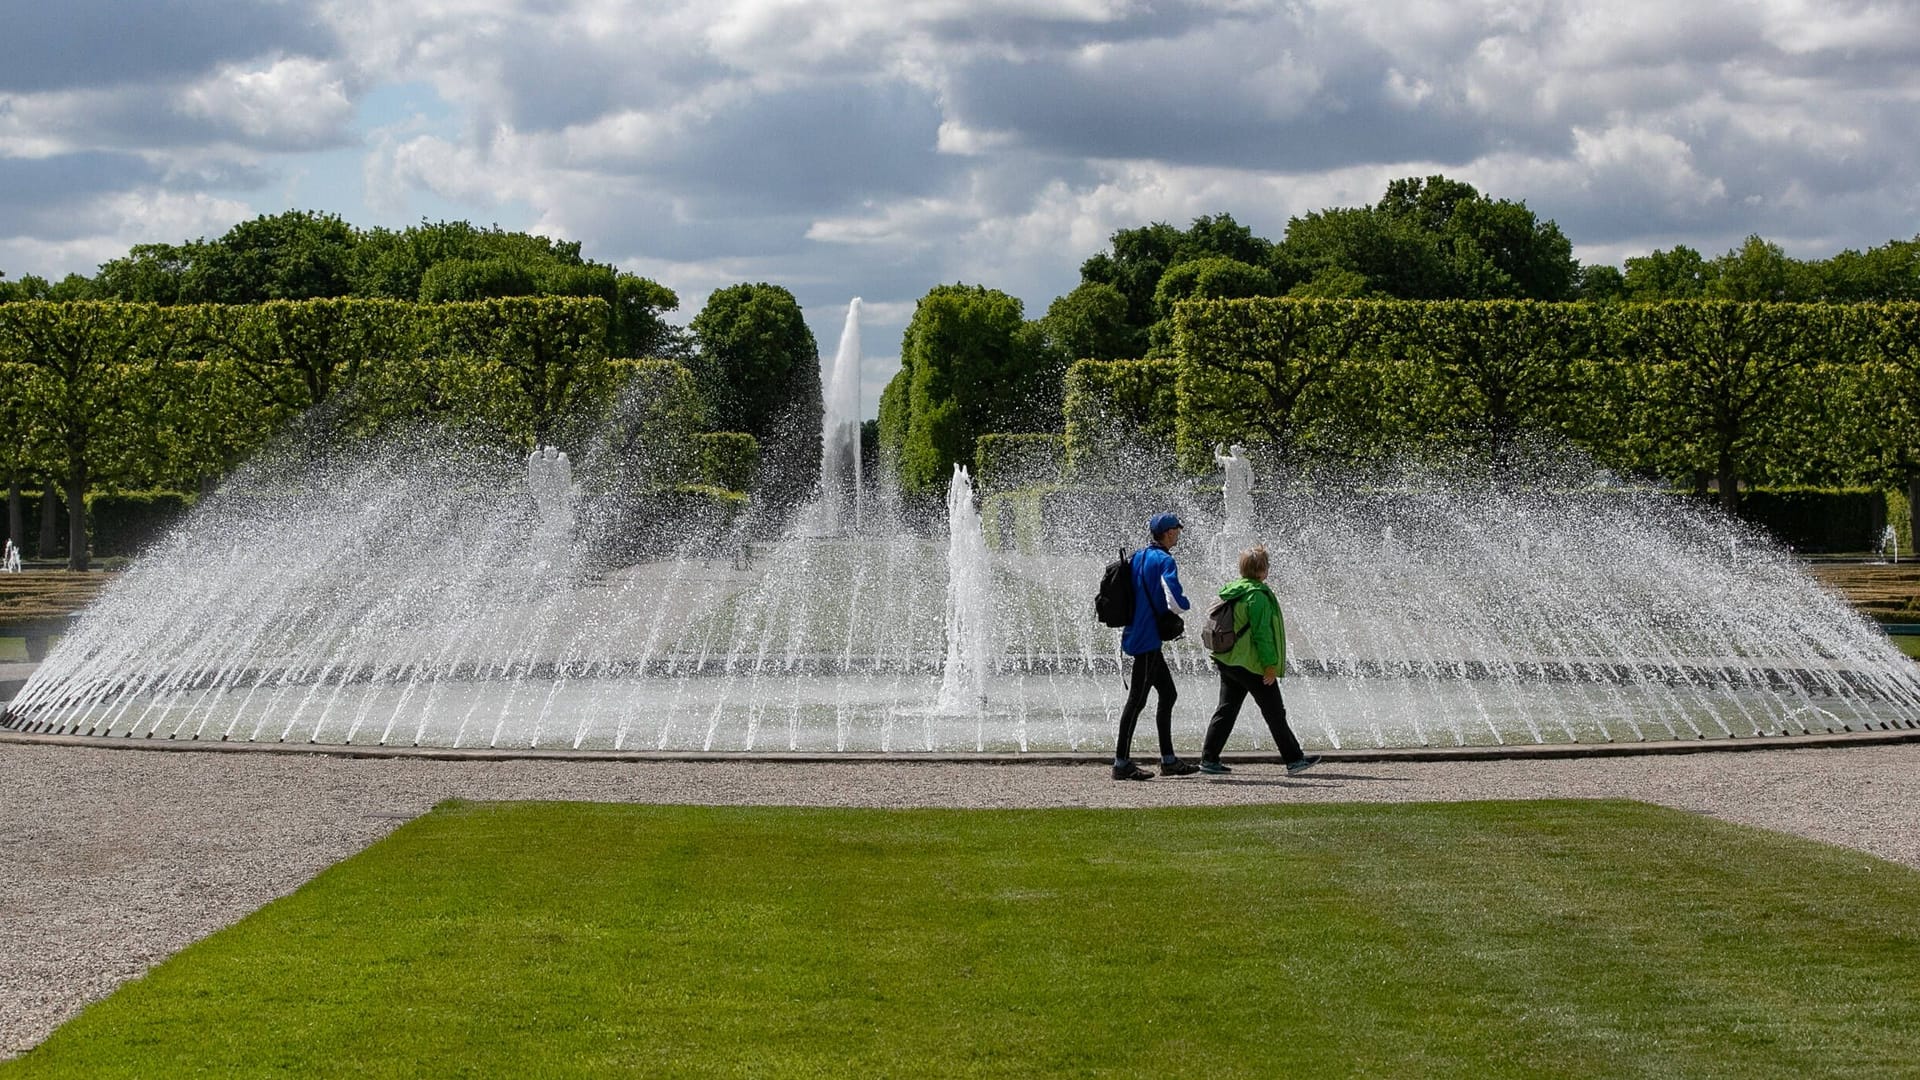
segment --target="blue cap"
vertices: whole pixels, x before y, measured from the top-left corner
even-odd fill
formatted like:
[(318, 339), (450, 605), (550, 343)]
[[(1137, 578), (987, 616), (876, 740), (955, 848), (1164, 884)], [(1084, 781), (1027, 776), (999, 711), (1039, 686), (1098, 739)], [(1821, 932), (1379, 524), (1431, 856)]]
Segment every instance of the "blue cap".
[(1168, 530), (1184, 528), (1183, 524), (1176, 514), (1168, 512), (1156, 515), (1149, 521), (1148, 526), (1150, 534), (1157, 538)]

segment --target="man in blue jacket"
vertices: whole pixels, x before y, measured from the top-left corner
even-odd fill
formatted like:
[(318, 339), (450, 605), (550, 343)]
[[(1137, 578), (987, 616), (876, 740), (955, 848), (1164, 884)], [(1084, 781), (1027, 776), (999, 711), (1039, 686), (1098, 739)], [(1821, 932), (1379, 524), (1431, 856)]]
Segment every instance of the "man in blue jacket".
[(1161, 513), (1149, 521), (1152, 544), (1134, 555), (1131, 565), (1135, 598), (1132, 621), (1122, 634), (1122, 651), (1131, 657), (1128, 698), (1121, 714), (1113, 774), (1115, 780), (1151, 780), (1155, 775), (1131, 762), (1131, 746), (1136, 725), (1150, 690), (1157, 694), (1156, 718), (1163, 776), (1184, 776), (1197, 772), (1197, 766), (1179, 760), (1173, 748), (1171, 726), (1177, 691), (1165, 659), (1159, 627), (1161, 617), (1170, 610), (1169, 599), (1181, 612), (1191, 608), (1177, 575), (1177, 567), (1171, 551), (1177, 544), (1184, 526), (1173, 513)]

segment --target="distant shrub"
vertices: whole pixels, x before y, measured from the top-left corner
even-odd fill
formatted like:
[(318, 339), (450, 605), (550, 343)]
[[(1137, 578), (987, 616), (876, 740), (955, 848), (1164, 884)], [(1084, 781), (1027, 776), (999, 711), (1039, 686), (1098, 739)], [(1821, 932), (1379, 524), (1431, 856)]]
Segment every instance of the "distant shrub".
[(174, 491), (115, 491), (90, 493), (86, 501), (92, 553), (99, 556), (131, 556), (151, 544), (185, 516), (197, 499), (193, 494)]

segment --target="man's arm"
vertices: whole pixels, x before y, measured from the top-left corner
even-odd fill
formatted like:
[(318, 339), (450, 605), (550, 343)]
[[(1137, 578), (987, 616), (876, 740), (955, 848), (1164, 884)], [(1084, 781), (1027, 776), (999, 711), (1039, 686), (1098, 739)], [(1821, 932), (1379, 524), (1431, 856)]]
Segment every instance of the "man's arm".
[(1170, 555), (1166, 557), (1165, 571), (1163, 578), (1166, 590), (1175, 606), (1182, 611), (1190, 610), (1191, 606), (1185, 595), (1177, 574), (1177, 565)]

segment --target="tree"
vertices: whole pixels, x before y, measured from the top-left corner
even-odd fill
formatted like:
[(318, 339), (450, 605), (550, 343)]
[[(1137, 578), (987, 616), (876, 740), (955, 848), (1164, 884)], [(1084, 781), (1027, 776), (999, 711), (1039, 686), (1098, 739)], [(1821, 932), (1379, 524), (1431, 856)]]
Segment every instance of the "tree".
[(955, 464), (970, 462), (980, 434), (1042, 430), (1058, 426), (1062, 372), (1058, 353), (1045, 348), (1040, 327), (1024, 322), (1021, 301), (1005, 293), (980, 286), (957, 284), (937, 286), (919, 301), (902, 341), (902, 368), (883, 394), (880, 427), (883, 459), (894, 465), (903, 491), (921, 495), (943, 488)]
[(1626, 298), (1626, 282), (1622, 269), (1606, 264), (1593, 264), (1580, 267), (1575, 286), (1575, 299), (1587, 302), (1612, 302)]
[(1438, 249), (1411, 219), (1395, 217), (1364, 208), (1330, 208), (1290, 219), (1283, 243), (1274, 251), (1273, 266), (1280, 284), (1303, 296), (1367, 296), (1408, 299), (1430, 299), (1446, 295), (1449, 285)]
[(1431, 364), (1439, 378), (1437, 412), (1428, 422), (1434, 430), (1464, 430), (1482, 440), (1497, 476), (1509, 469), (1517, 437), (1529, 425), (1546, 425), (1555, 406), (1563, 403), (1570, 388), (1570, 362), (1585, 352), (1594, 334), (1584, 305), (1500, 301), (1476, 302), (1447, 301), (1416, 308), (1400, 326), (1391, 350), (1397, 355)]
[(232, 366), (235, 377), (250, 390), (255, 407), (281, 418), (329, 401), (341, 385), (351, 386), (363, 366), (413, 351), (414, 306), (396, 302), (345, 298), (297, 302), (277, 301), (243, 307), (208, 307), (182, 310), (207, 355)]
[(1302, 406), (1309, 396), (1362, 351), (1380, 342), (1387, 305), (1371, 302), (1292, 300), (1281, 302), (1188, 304), (1176, 315), (1182, 406), (1197, 422), (1180, 427), (1179, 455), (1190, 467), (1210, 463), (1213, 443), (1244, 440), (1266, 444), (1277, 457), (1288, 457), (1301, 446), (1303, 432)]
[(26, 548), (21, 498), (22, 481), (30, 478), (50, 475), (46, 443), (45, 404), (33, 396), (36, 381), (33, 367), (20, 363), (0, 363), (0, 466), (7, 478), (7, 534), (22, 551)]
[(399, 231), (377, 228), (359, 231), (335, 216), (304, 211), (290, 211), (241, 223), (217, 239), (134, 246), (127, 256), (103, 264), (93, 281), (75, 276), (57, 287), (33, 277), (0, 289), (0, 299), (112, 299), (168, 305), (202, 303), (249, 304), (281, 299), (353, 297), (428, 302), (464, 302), (518, 296), (600, 297), (612, 307), (606, 347), (615, 356), (685, 357), (689, 349), (679, 333), (659, 316), (678, 307), (676, 294), (658, 283), (582, 258), (580, 242), (457, 222), (422, 223)]
[(1125, 295), (1109, 284), (1087, 283), (1054, 300), (1040, 322), (1049, 347), (1066, 357), (1070, 362), (1084, 359), (1111, 360), (1130, 358), (1138, 336), (1128, 321), (1128, 305)]
[(1208, 257), (1177, 263), (1163, 274), (1156, 289), (1154, 306), (1157, 319), (1165, 319), (1171, 316), (1174, 304), (1184, 300), (1207, 299), (1235, 299), (1275, 295), (1279, 292), (1274, 275), (1263, 267), (1224, 257)]
[(1163, 355), (1170, 352), (1175, 334), (1172, 319), (1174, 305), (1187, 300), (1236, 299), (1276, 295), (1280, 290), (1272, 273), (1262, 267), (1224, 257), (1206, 257), (1177, 263), (1164, 272), (1156, 289), (1154, 302), (1156, 321), (1149, 329), (1150, 355)]
[(1625, 305), (1614, 314), (1617, 346), (1644, 366), (1645, 426), (1660, 433), (1670, 452), (1689, 459), (1694, 468), (1712, 471), (1725, 509), (1731, 514), (1739, 508), (1739, 482), (1761, 467), (1770, 442), (1768, 428), (1810, 364), (1829, 359), (1844, 330), (1844, 309), (1833, 306), (1699, 301)]
[(765, 441), (796, 386), (819, 381), (817, 344), (792, 293), (783, 287), (760, 282), (717, 289), (690, 324), (699, 350), (694, 370), (709, 404), (710, 419), (716, 430), (745, 432)]
[(1818, 270), (1788, 256), (1780, 245), (1768, 242), (1756, 235), (1750, 235), (1743, 244), (1714, 260), (1707, 293), (1715, 298), (1754, 302), (1806, 302), (1820, 299), (1823, 284)]
[(1823, 262), (1812, 264), (1821, 279), (1821, 295), (1831, 301), (1848, 303), (1874, 301), (1920, 301), (1920, 236), (1910, 240), (1896, 240), (1864, 252), (1846, 249)]
[(1352, 274), (1364, 279), (1367, 294), (1404, 299), (1518, 299), (1563, 300), (1573, 297), (1578, 269), (1569, 241), (1552, 220), (1542, 221), (1521, 201), (1489, 199), (1468, 184), (1437, 175), (1391, 181), (1381, 200), (1371, 207), (1324, 210), (1290, 220), (1284, 241), (1274, 249), (1272, 265), (1283, 287), (1307, 286), (1301, 295), (1355, 295)]
[(1696, 299), (1707, 295), (1716, 272), (1698, 251), (1684, 245), (1677, 245), (1669, 250), (1657, 250), (1646, 256), (1625, 259), (1624, 284), (1627, 299), (1637, 301)]
[(680, 300), (672, 289), (646, 278), (627, 273), (620, 273), (615, 276), (609, 335), (609, 353), (616, 357), (669, 359), (683, 361), (691, 359), (691, 345), (678, 330), (661, 317), (663, 312), (677, 310)]
[(478, 302), (441, 305), (423, 312), (429, 355), (467, 357), (481, 365), (483, 380), (497, 370), (515, 393), (488, 395), (494, 408), (476, 411), (500, 439), (525, 449), (554, 442), (557, 428), (564, 419), (585, 411), (583, 403), (610, 390), (613, 379), (605, 351), (607, 306), (599, 301), (517, 297)]
[(422, 274), (417, 297), (423, 303), (466, 302), (507, 297), (536, 295), (540, 290), (534, 269), (508, 258), (490, 258), (484, 259), (452, 258), (433, 264)]
[(355, 239), (353, 228), (336, 215), (294, 209), (275, 216), (264, 215), (236, 225), (217, 240), (201, 244), (186, 275), (183, 301), (232, 304), (342, 296), (351, 293), (350, 277)]
[(715, 291), (689, 326), (699, 349), (691, 367), (708, 404), (712, 429), (753, 434), (763, 448), (762, 490), (772, 510), (783, 513), (803, 500), (818, 481), (823, 397), (817, 344), (792, 293), (776, 284), (739, 284)]
[[(424, 223), (398, 231), (376, 228), (360, 231), (355, 249), (352, 274), (354, 295), (407, 300), (421, 299), (424, 280), (434, 267), (447, 261), (495, 262), (522, 268), (529, 275), (528, 292), (491, 294), (495, 295), (525, 295), (547, 291), (538, 287), (538, 274), (550, 268), (590, 265), (581, 257), (581, 243), (492, 227), (483, 229), (464, 221)], [(451, 296), (447, 299), (481, 299), (481, 296)]]
[(1197, 217), (1186, 231), (1161, 222), (1113, 233), (1110, 252), (1099, 253), (1082, 263), (1081, 283), (1111, 285), (1128, 300), (1128, 322), (1137, 334), (1135, 346), (1125, 351), (1128, 356), (1142, 353), (1148, 327), (1157, 319), (1153, 299), (1162, 273), (1179, 263), (1207, 257), (1221, 257), (1264, 266), (1272, 256), (1272, 244), (1235, 221), (1229, 213)]
[(86, 570), (89, 561), (85, 498), (95, 481), (109, 477), (125, 460), (121, 451), (127, 439), (151, 427), (150, 413), (151, 369), (170, 360), (182, 337), (176, 320), (163, 316), (163, 309), (150, 305), (89, 302), (21, 303), (0, 306), (0, 363), (31, 366), (26, 393), (41, 402), (50, 444), (60, 462), (69, 514), (69, 570)]
[(69, 302), (97, 298), (93, 281), (71, 272), (59, 282), (52, 282), (35, 274), (27, 274), (10, 284), (0, 279), (0, 302)]
[(159, 243), (135, 245), (126, 256), (100, 265), (94, 280), (95, 291), (100, 298), (133, 302), (172, 305), (188, 302), (185, 298), (190, 288), (189, 281), (204, 240), (186, 244)]
[(1896, 303), (1877, 309), (1848, 309), (1848, 319), (1861, 325), (1868, 362), (1860, 365), (1852, 390), (1843, 396), (1854, 421), (1846, 441), (1850, 443), (1858, 460), (1858, 479), (1874, 485), (1904, 490), (1908, 500), (1909, 536), (1920, 544), (1920, 303)]

